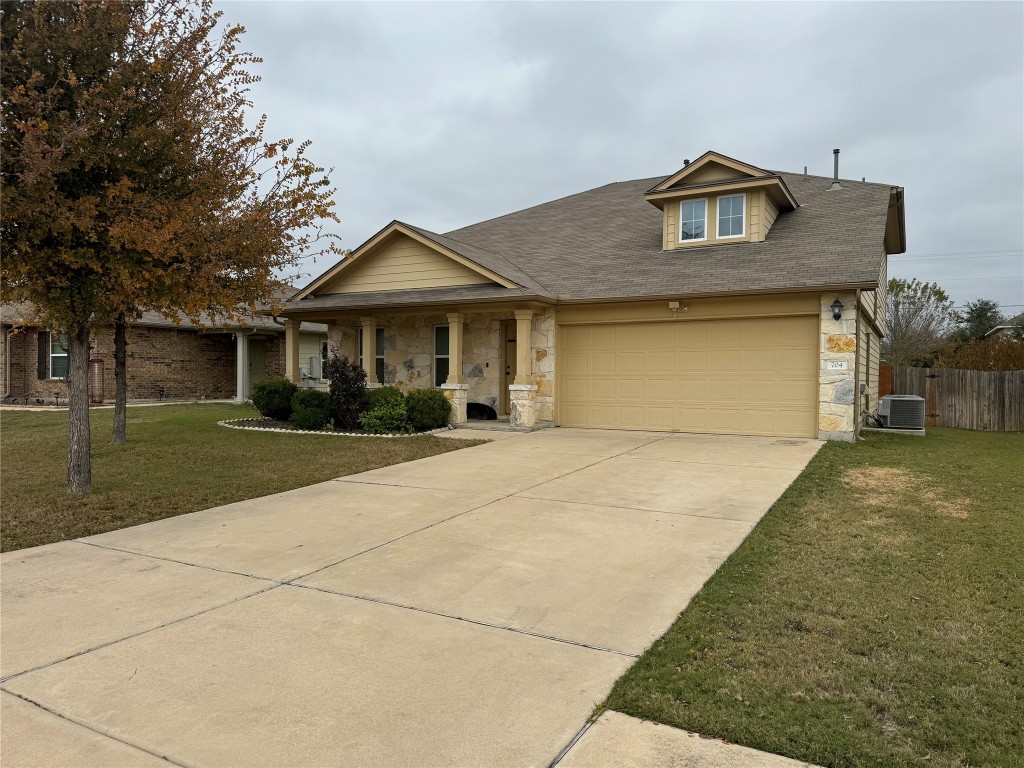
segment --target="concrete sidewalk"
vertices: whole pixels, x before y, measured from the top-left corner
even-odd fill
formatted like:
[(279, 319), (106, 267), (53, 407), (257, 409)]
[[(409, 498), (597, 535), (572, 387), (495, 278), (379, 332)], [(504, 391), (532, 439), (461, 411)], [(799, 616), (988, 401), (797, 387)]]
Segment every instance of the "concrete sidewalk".
[(553, 429), (527, 434), (506, 434), (488, 444), (103, 535), (3, 555), (0, 673), (3, 677), (2, 765), (379, 766), (548, 765), (571, 743), (613, 683), (664, 629), (821, 447), (816, 441)]

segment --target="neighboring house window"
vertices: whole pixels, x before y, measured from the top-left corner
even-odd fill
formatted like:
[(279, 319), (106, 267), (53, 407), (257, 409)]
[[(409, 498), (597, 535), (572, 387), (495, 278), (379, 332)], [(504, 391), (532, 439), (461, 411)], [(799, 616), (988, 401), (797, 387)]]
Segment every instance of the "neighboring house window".
[[(380, 383), (384, 383), (384, 353), (383, 349), (384, 343), (384, 330), (381, 326), (376, 329), (376, 364), (375, 368), (377, 381)], [(359, 365), (365, 369), (367, 368), (363, 360), (364, 356), (364, 350), (363, 335), (360, 331), (359, 336)]]
[(54, 379), (63, 379), (67, 378), (68, 368), (68, 350), (67, 337), (65, 333), (54, 332), (50, 334), (50, 349), (49, 378)]
[(329, 350), (327, 341), (323, 341), (321, 344), (321, 360), (327, 360), (329, 356)]
[(718, 198), (718, 225), (717, 238), (742, 237), (745, 233), (745, 195), (737, 195)]
[(446, 382), (449, 374), (450, 359), (449, 354), (449, 326), (445, 325), (435, 326), (434, 374), (434, 386), (439, 387)]
[(706, 219), (707, 199), (683, 201), (680, 207), (680, 228), (679, 241), (706, 240)]

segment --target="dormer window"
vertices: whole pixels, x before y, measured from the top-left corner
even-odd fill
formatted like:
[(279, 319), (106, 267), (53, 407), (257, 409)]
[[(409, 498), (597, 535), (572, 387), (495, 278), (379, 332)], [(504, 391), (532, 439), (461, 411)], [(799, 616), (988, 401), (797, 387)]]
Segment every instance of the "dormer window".
[(680, 207), (680, 240), (697, 241), (706, 240), (707, 199), (684, 201)]
[(718, 197), (717, 204), (718, 213), (717, 224), (717, 238), (724, 238), (741, 237), (745, 236), (745, 195), (722, 196)]

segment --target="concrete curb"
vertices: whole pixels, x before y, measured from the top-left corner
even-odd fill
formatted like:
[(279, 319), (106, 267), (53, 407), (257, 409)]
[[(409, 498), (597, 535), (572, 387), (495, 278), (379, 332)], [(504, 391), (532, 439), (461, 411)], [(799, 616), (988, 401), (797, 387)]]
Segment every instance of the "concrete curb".
[(245, 426), (244, 423), (259, 421), (259, 419), (246, 418), (218, 421), (216, 425), (228, 428), (249, 431), (304, 435), (316, 435), (346, 437), (393, 438), (406, 438), (441, 434), (455, 429), (451, 425), (431, 431), (415, 433), (382, 434), (304, 430), (251, 426)]

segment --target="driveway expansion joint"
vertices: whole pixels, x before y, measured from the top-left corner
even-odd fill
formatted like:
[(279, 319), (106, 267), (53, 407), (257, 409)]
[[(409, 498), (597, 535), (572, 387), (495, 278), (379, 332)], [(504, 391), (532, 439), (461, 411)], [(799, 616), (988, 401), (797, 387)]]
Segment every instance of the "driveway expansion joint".
[(127, 740), (114, 735), (105, 730), (92, 725), (84, 721), (57, 710), (22, 694), (0, 687), (2, 691), (67, 722), (146, 754), (180, 768), (193, 768), (192, 764), (169, 757)]
[(134, 555), (190, 567), (243, 577), (276, 584), (284, 583), (282, 580), (206, 565), (161, 556), (118, 547), (114, 547), (74, 538), (73, 542), (111, 551)]
[(690, 517), (718, 521), (741, 523), (751, 528), (754, 524), (750, 521), (737, 518), (724, 517), (683, 512), (676, 512), (645, 507), (634, 507), (609, 504), (593, 501), (584, 502), (571, 500), (515, 494), (514, 498), (520, 498), (548, 502), (581, 505), (591, 507), (600, 507), (612, 509), (658, 514), (665, 514), (683, 517)]
[(259, 590), (178, 618), (111, 640), (101, 643), (66, 656), (36, 665), (32, 667), (0, 678), (0, 684), (33, 672), (53, 666), (153, 632), (167, 627), (175, 625), (265, 593), (282, 586), (280, 582)]
[(553, 636), (470, 618), (373, 597), (340, 591), (308, 584), (288, 584), (284, 585), (367, 602), (374, 603), (462, 622), (564, 644), (635, 659), (640, 655), (624, 651)]

